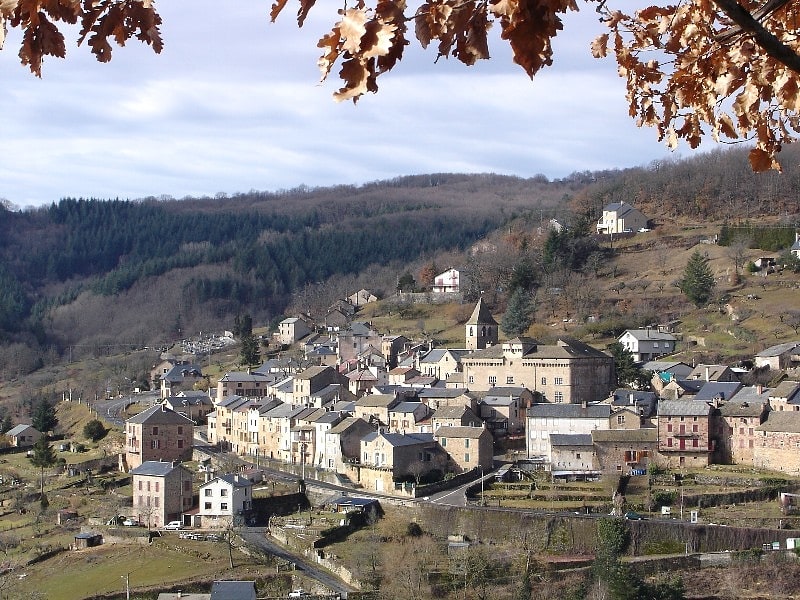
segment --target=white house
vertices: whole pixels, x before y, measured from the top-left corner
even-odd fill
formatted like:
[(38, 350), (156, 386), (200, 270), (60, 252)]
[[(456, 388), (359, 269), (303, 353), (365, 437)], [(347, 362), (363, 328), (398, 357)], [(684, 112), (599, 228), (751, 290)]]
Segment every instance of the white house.
[(631, 205), (624, 202), (607, 204), (604, 208), (602, 216), (596, 226), (598, 234), (617, 234), (621, 233), (636, 232), (648, 226), (648, 218), (638, 210)]
[(611, 413), (611, 406), (607, 404), (584, 405), (574, 404), (551, 404), (543, 403), (534, 405), (527, 410), (526, 429), (526, 444), (528, 458), (541, 458), (547, 460), (552, 456), (551, 434), (591, 434), (592, 431), (609, 429), (609, 417)]
[(664, 333), (647, 327), (647, 329), (642, 329), (626, 330), (618, 339), (619, 343), (633, 354), (634, 360), (638, 362), (644, 362), (652, 360), (660, 356), (674, 352), (677, 340), (675, 336), (669, 333)]
[(304, 320), (298, 317), (293, 317), (285, 319), (279, 323), (279, 339), (281, 344), (292, 344), (311, 333), (311, 329)]
[(226, 474), (215, 478), (200, 486), (199, 493), (199, 508), (198, 515), (201, 527), (225, 527), (231, 524), (235, 517), (240, 517), (252, 509), (252, 482), (248, 479), (237, 474)]
[(452, 267), (445, 272), (435, 276), (432, 291), (441, 293), (446, 292), (460, 292), (460, 272)]
[(800, 258), (800, 232), (795, 232), (795, 243), (791, 246), (790, 251), (795, 257)]

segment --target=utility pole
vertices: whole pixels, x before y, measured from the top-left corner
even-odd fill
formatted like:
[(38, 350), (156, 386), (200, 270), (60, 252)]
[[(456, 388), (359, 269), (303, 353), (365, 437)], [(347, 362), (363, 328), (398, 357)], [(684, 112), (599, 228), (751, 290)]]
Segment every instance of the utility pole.
[(125, 579), (126, 593), (126, 600), (130, 600), (130, 596), (129, 577), (130, 573), (126, 573), (124, 576), (120, 576)]

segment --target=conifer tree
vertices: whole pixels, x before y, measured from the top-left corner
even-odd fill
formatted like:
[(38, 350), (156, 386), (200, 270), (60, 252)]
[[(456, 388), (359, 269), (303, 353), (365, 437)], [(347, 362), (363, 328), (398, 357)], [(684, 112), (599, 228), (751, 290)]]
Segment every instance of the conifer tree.
[(523, 288), (519, 287), (514, 290), (509, 300), (507, 309), (501, 321), (501, 328), (504, 333), (509, 336), (517, 336), (525, 333), (530, 326), (533, 320), (533, 313), (534, 307), (530, 295)]
[(699, 307), (704, 306), (708, 303), (711, 298), (715, 283), (713, 274), (708, 264), (708, 258), (696, 250), (690, 258), (686, 266), (683, 277), (680, 281), (680, 289), (692, 303)]

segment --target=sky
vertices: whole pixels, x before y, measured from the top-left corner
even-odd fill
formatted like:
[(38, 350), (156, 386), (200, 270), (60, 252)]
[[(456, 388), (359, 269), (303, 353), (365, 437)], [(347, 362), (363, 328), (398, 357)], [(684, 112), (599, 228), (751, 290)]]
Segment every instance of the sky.
[(335, 66), (327, 83), (319, 83), (317, 39), (329, 31), (337, 16), (321, 2), (300, 30), (294, 18), (298, 3), (289, 3), (276, 23), (269, 22), (269, 2), (246, 0), (172, 0), (155, 4), (164, 19), (161, 29), (165, 47), (160, 56), (136, 40), (115, 49), (111, 63), (97, 63), (87, 46), (76, 47), (74, 31), (68, 32), (67, 59), (46, 58), (41, 80), (18, 62), (19, 32), (11, 30), (0, 53), (2, 149), (0, 153), (0, 197), (20, 208), (40, 206), (67, 197), (137, 199), (152, 196), (198, 196), (370, 182), (405, 175), (437, 172), (494, 173), (531, 177), (542, 173), (553, 180), (580, 171), (631, 167), (672, 156), (652, 129), (639, 129), (627, 114), (624, 81), (617, 76), (614, 59), (592, 59), (588, 44), (603, 30), (590, 6), (569, 18), (555, 42), (555, 62), (532, 80), (512, 61), (509, 47), (495, 34), (490, 44), (491, 59), (469, 68), (453, 59), (435, 61), (435, 49), (422, 50), (414, 39), (394, 70), (378, 78), (379, 93), (364, 95), (357, 104), (333, 101), (332, 95), (340, 86)]

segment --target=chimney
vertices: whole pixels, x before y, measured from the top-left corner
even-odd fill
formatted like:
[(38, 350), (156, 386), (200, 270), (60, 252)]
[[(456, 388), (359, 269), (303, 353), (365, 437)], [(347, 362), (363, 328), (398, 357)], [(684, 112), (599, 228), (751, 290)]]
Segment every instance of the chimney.
[(758, 384), (756, 387), (757, 394), (759, 395), (763, 394), (763, 386), (762, 384)]
[(705, 368), (705, 380), (707, 383), (710, 379), (709, 380), (710, 374), (710, 369), (707, 365)]
[(632, 405), (635, 403), (635, 395), (632, 391), (630, 394), (629, 392), (629, 404)]

